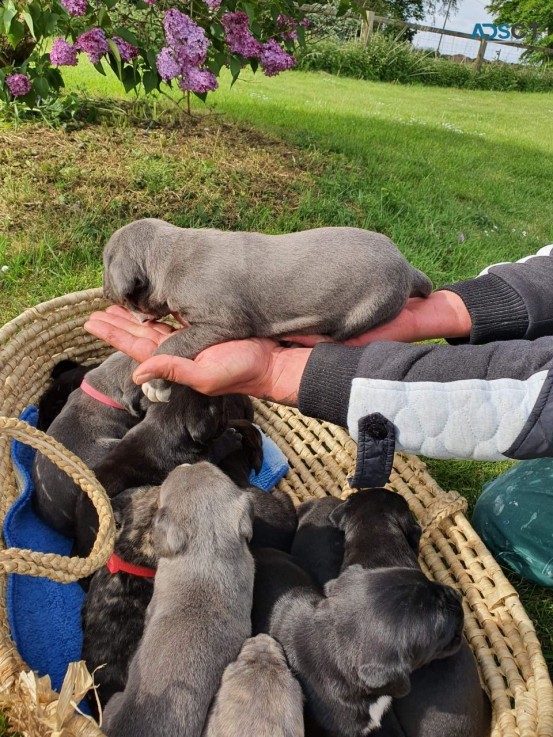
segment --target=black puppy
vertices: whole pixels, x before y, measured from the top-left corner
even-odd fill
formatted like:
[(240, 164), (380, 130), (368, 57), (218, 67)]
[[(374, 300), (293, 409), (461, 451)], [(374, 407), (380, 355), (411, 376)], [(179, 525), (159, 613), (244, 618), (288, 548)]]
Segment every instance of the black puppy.
[[(229, 421), (229, 428), (235, 430), (241, 438), (241, 447), (230, 453), (216, 464), (240, 487), (248, 489), (254, 496), (254, 514), (253, 535), (250, 545), (254, 547), (269, 547), (289, 552), (293, 541), (297, 523), (297, 516), (293, 503), (287, 494), (277, 489), (267, 492), (250, 485), (249, 477), (252, 470), (258, 473), (261, 469), (263, 461), (262, 437), (260, 432), (249, 419), (239, 419)], [(230, 410), (236, 413), (239, 408), (233, 398)]]
[[(241, 447), (241, 437), (234, 431), (226, 432), (228, 425), (228, 414), (225, 396), (209, 397), (198, 393), (186, 386), (175, 385), (170, 402), (150, 404), (143, 420), (125, 434), (124, 438), (92, 469), (111, 499), (126, 489), (161, 484), (170, 472), (179, 465), (206, 460), (217, 463), (227, 455)], [(88, 497), (81, 493), (77, 503), (76, 548), (80, 556), (88, 555), (96, 537), (98, 525), (98, 517)]]
[[(448, 658), (434, 660), (415, 672), (411, 679), (411, 690), (408, 695), (394, 701), (393, 709), (407, 737), (484, 737), (490, 733), (491, 721), (489, 701), (480, 686), (476, 663), (466, 640), (462, 636), (459, 650)], [(401, 496), (385, 489), (371, 489), (354, 494), (331, 514), (332, 521), (345, 533), (344, 567), (359, 564), (365, 568), (405, 571), (419, 569), (418, 554), (421, 531), (406, 502)]]
[[(154, 576), (158, 561), (152, 542), (153, 519), (158, 509), (159, 497), (159, 487), (146, 486), (136, 489), (129, 489), (112, 499), (112, 506), (116, 524), (116, 539), (114, 553), (107, 566), (98, 570), (92, 577), (83, 609), (83, 629), (84, 635), (82, 656), (91, 672), (98, 668), (94, 676), (100, 703), (103, 708), (113, 694), (124, 689), (127, 679), (129, 665), (143, 633), (146, 610), (153, 594)], [(89, 701), (92, 708), (96, 709), (96, 699), (92, 696)]]
[(254, 635), (264, 631), (280, 641), (292, 669), (299, 679), (306, 695), (310, 713), (331, 737), (362, 737), (377, 729), (392, 700), (409, 692), (411, 673), (436, 658), (446, 657), (459, 648), (462, 635), (462, 608), (458, 597), (451, 588), (430, 581), (419, 571), (411, 569), (379, 569), (372, 571), (354, 565), (325, 586), (326, 599), (306, 572), (297, 565), (291, 557), (278, 551), (263, 549), (255, 551), (256, 573), (252, 619)]
[(261, 433), (249, 419), (233, 419), (234, 415), (240, 408), (233, 398), (229, 403), (229, 417), (233, 418), (229, 423), (229, 427), (235, 430), (241, 437), (241, 446), (236, 450), (230, 453), (218, 463), (219, 468), (223, 471), (241, 488), (246, 488), (250, 486), (250, 473), (253, 469), (257, 474), (261, 469), (263, 461), (263, 453)]
[(298, 526), (291, 550), (292, 555), (301, 566), (321, 586), (339, 575), (344, 557), (344, 536), (342, 531), (336, 527), (330, 519), (330, 514), (342, 503), (340, 499), (330, 496), (320, 499), (312, 499), (301, 504), (297, 510)]
[(54, 366), (51, 373), (51, 382), (46, 390), (42, 395), (38, 403), (39, 416), (37, 426), (39, 430), (46, 431), (52, 422), (59, 414), (65, 405), (70, 394), (80, 386), (84, 377), (90, 370), (97, 368), (99, 364), (83, 366), (72, 360), (68, 359), (61, 361)]
[(251, 485), (249, 489), (253, 496), (254, 521), (253, 526), (253, 536), (250, 544), (252, 549), (256, 547), (273, 548), (286, 552), (290, 552), (297, 526), (297, 517), (295, 508), (291, 499), (285, 492), (278, 489), (266, 492)]

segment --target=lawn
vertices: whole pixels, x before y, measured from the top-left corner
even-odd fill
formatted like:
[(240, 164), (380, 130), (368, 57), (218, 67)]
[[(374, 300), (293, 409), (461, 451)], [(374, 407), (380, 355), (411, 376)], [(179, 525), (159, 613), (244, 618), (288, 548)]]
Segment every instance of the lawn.
[[(7, 273), (0, 272), (0, 322), (6, 321), (31, 304), (54, 295), (100, 284), (100, 253), (107, 236), (122, 223), (145, 216), (163, 217), (183, 226), (210, 227), (281, 232), (325, 225), (351, 225), (386, 232), (416, 266), (426, 271), (437, 285), (472, 276), (489, 263), (520, 258), (553, 241), (550, 199), (553, 188), (553, 138), (544, 134), (553, 125), (553, 97), (545, 94), (499, 93), (402, 86), (342, 79), (323, 74), (289, 73), (275, 79), (247, 76), (230, 90), (226, 79), (207, 107), (195, 103), (192, 121), (174, 113), (168, 102), (125, 104), (116, 79), (101, 76), (81, 62), (68, 78), (70, 90), (85, 85), (87, 94), (110, 98), (98, 124), (82, 126), (66, 131), (38, 126), (0, 129), (0, 266), (8, 266)], [(474, 501), (484, 481), (495, 476), (506, 464), (428, 461), (432, 473), (445, 488), (455, 488)], [(512, 577), (535, 623), (548, 661), (553, 664), (553, 592), (522, 584)]]

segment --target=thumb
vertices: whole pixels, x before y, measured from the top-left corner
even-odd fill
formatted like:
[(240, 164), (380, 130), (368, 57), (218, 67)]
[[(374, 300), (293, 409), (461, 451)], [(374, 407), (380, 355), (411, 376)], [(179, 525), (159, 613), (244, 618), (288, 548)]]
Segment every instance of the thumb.
[(186, 385), (196, 389), (201, 382), (202, 378), (202, 371), (193, 360), (167, 355), (158, 355), (150, 358), (139, 365), (135, 370), (133, 374), (133, 381), (137, 384), (142, 384), (157, 378), (161, 378), (173, 382)]

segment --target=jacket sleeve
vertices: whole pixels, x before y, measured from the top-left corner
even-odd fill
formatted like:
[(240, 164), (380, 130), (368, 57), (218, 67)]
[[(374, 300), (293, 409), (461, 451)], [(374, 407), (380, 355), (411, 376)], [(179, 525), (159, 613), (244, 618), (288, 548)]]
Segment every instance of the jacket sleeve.
[[(459, 458), (485, 460), (520, 459), (553, 455), (553, 337), (544, 337), (534, 340), (514, 340), (478, 345), (409, 344), (383, 341), (360, 347), (323, 343), (314, 348), (303, 375), (299, 392), (298, 406), (303, 413), (347, 427), (358, 444), (358, 461), (361, 447), (366, 458), (387, 452), (390, 457), (390, 448), (437, 458)], [(378, 443), (365, 436), (371, 427), (377, 429)], [(383, 433), (388, 432), (388, 443)]]
[[(553, 245), (542, 248), (537, 254), (525, 258), (515, 263), (504, 263), (490, 266), (476, 278), (443, 287), (443, 289), (457, 293), (463, 300), (472, 319), (472, 327), (469, 342), (473, 344), (485, 343), (500, 340), (527, 339), (531, 340), (546, 335), (553, 335)], [(451, 343), (466, 342), (451, 339)]]

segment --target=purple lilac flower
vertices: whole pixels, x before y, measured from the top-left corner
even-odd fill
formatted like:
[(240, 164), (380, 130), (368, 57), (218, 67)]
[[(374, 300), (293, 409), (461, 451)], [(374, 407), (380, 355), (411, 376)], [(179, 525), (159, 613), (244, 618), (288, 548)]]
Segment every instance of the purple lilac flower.
[(204, 0), (205, 3), (212, 12), (214, 12), (218, 10), (221, 4), (222, 0)]
[(156, 62), (157, 70), (164, 81), (168, 81), (180, 75), (182, 72), (181, 68), (175, 59), (172, 49), (164, 47), (157, 56)]
[(61, 0), (61, 3), (68, 13), (74, 16), (80, 16), (85, 15), (87, 8), (87, 0)]
[(217, 89), (218, 85), (215, 75), (210, 71), (206, 69), (201, 69), (190, 67), (185, 73), (179, 83), (179, 87), (184, 91), (189, 91), (199, 93), (205, 93)]
[(93, 64), (98, 63), (103, 55), (109, 52), (109, 47), (104, 32), (101, 28), (94, 28), (78, 36), (75, 46), (79, 49), (87, 53), (89, 59)]
[(188, 16), (175, 9), (170, 9), (164, 16), (164, 28), (168, 45), (174, 49), (179, 64), (184, 68), (190, 66), (198, 66), (205, 62), (209, 41), (205, 35), (204, 29), (199, 26)]
[(32, 86), (29, 78), (25, 74), (17, 73), (6, 75), (5, 83), (13, 97), (18, 97), (26, 95), (30, 91)]
[(300, 21), (299, 25), (305, 28), (307, 28), (311, 27), (312, 23), (312, 22), (309, 18), (305, 17)]
[(297, 40), (296, 22), (294, 18), (280, 14), (277, 19), (277, 31), (283, 40)]
[(269, 39), (263, 46), (263, 50), (260, 57), (260, 61), (263, 71), (266, 76), (275, 76), (284, 71), (294, 66), (296, 62), (295, 58), (286, 52), (274, 39)]
[(123, 61), (128, 62), (138, 57), (139, 53), (138, 49), (133, 45), (127, 42), (123, 39), (117, 36), (113, 36), (113, 40), (119, 52), (120, 56)]
[(262, 54), (263, 48), (260, 42), (254, 37), (249, 28), (249, 19), (246, 13), (240, 11), (238, 12), (227, 13), (220, 19), (225, 30), (225, 38), (231, 52), (238, 54), (246, 58), (258, 57)]
[(63, 38), (57, 38), (53, 43), (50, 52), (50, 60), (53, 66), (77, 66), (77, 48), (69, 43)]

